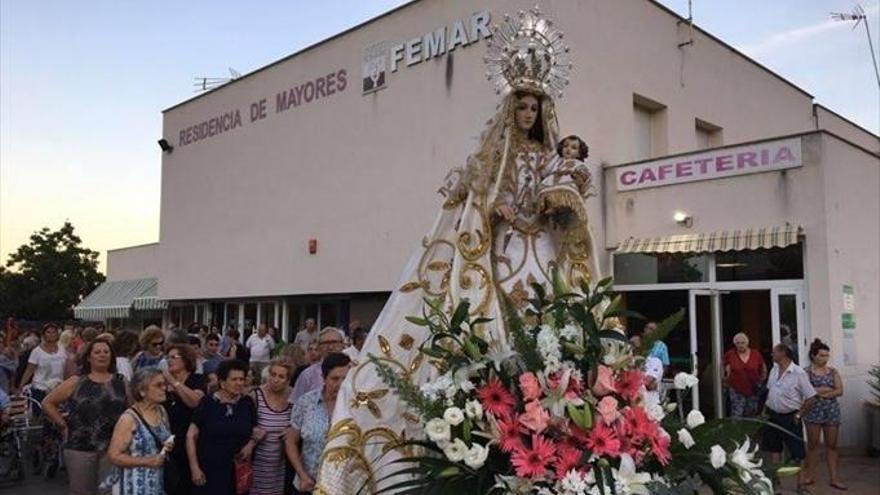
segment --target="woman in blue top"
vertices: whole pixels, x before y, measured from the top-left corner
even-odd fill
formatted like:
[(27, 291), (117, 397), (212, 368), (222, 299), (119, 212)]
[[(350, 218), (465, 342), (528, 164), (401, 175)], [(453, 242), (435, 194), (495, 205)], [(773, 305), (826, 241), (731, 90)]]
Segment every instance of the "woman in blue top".
[(298, 495), (308, 495), (315, 492), (318, 463), (325, 447), (327, 434), (340, 387), (349, 369), (352, 360), (344, 353), (330, 353), (323, 359), (321, 366), (323, 386), (305, 394), (295, 402), (290, 418), (290, 426), (285, 437), (285, 452), (296, 473), (294, 480), (294, 493)]
[(130, 385), (131, 393), (135, 403), (121, 415), (115, 426), (108, 451), (109, 461), (121, 469), (119, 480), (120, 494), (125, 495), (161, 495), (163, 491), (163, 469), (166, 456), (173, 446), (167, 415), (162, 405), (166, 397), (165, 388), (165, 379), (160, 370), (153, 368), (143, 368), (134, 373)]

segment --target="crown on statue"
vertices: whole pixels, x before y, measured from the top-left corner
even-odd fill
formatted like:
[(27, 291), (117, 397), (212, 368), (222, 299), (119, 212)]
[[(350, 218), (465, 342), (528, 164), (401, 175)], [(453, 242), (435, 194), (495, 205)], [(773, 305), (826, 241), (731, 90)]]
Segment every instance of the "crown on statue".
[(497, 93), (512, 91), (526, 91), (561, 98), (563, 89), (569, 84), (569, 76), (572, 65), (568, 57), (570, 47), (563, 45), (563, 33), (554, 27), (552, 21), (543, 15), (537, 6), (527, 11), (520, 11), (515, 18), (505, 14), (503, 23), (492, 27), (493, 34), (488, 43), (488, 53), (484, 58), (487, 68), (487, 78), (495, 84)]

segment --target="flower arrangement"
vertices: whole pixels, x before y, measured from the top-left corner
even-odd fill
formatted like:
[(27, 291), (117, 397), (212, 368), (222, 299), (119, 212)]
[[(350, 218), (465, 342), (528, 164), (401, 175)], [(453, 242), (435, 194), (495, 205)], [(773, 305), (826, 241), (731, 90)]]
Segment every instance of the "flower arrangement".
[[(611, 293), (611, 279), (604, 279), (592, 287), (583, 283), (580, 293), (573, 293), (556, 276), (551, 296), (539, 285), (534, 285), (528, 308), (520, 312), (505, 304), (509, 349), (485, 338), (493, 322), (484, 318), (471, 319), (467, 301), (446, 312), (441, 302), (427, 300), (423, 316), (407, 318), (411, 323), (427, 327), (431, 333), (420, 349), (439, 369), (437, 378), (417, 388), (380, 361), (373, 359), (379, 374), (422, 421), (425, 439), (406, 441), (419, 452), (397, 460), (401, 467), (385, 480), (391, 483), (381, 491), (396, 493), (444, 493), (570, 495), (605, 494), (692, 494), (707, 484), (714, 493), (773, 493), (772, 485), (747, 437), (760, 427), (760, 421), (706, 420), (698, 410), (690, 411), (683, 422), (675, 413), (676, 404), (663, 402), (647, 391), (648, 381), (643, 370), (644, 352), (631, 347), (616, 324), (622, 316), (636, 316), (621, 308), (622, 300)], [(654, 339), (663, 337), (683, 318), (683, 309), (661, 323)], [(675, 377), (675, 387), (686, 388), (698, 383), (695, 376), (682, 373)]]

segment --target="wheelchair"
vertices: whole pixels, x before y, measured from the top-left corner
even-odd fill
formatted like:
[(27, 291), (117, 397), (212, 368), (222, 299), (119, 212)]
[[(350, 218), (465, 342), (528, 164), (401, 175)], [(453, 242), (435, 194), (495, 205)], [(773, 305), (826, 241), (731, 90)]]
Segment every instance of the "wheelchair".
[(42, 430), (42, 421), (33, 413), (41, 409), (40, 404), (27, 393), (10, 397), (11, 402), (9, 407), (3, 411), (0, 423), (0, 486), (23, 483), (27, 474), (27, 462), (34, 454), (34, 450), (39, 444), (39, 440)]

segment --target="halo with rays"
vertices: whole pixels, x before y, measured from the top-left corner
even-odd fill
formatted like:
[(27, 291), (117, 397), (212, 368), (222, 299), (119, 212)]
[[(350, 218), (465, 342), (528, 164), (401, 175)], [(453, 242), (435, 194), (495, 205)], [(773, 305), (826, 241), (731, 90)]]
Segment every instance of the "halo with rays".
[(500, 94), (512, 90), (522, 90), (539, 92), (557, 99), (562, 97), (563, 90), (569, 83), (569, 77), (572, 66), (569, 57), (569, 47), (564, 44), (562, 32), (556, 28), (551, 20), (542, 14), (537, 6), (527, 11), (521, 11), (514, 17), (505, 14), (503, 24), (492, 26), (493, 36), (489, 39), (487, 55), (483, 58), (487, 68), (486, 76), (496, 87), (496, 92)]

